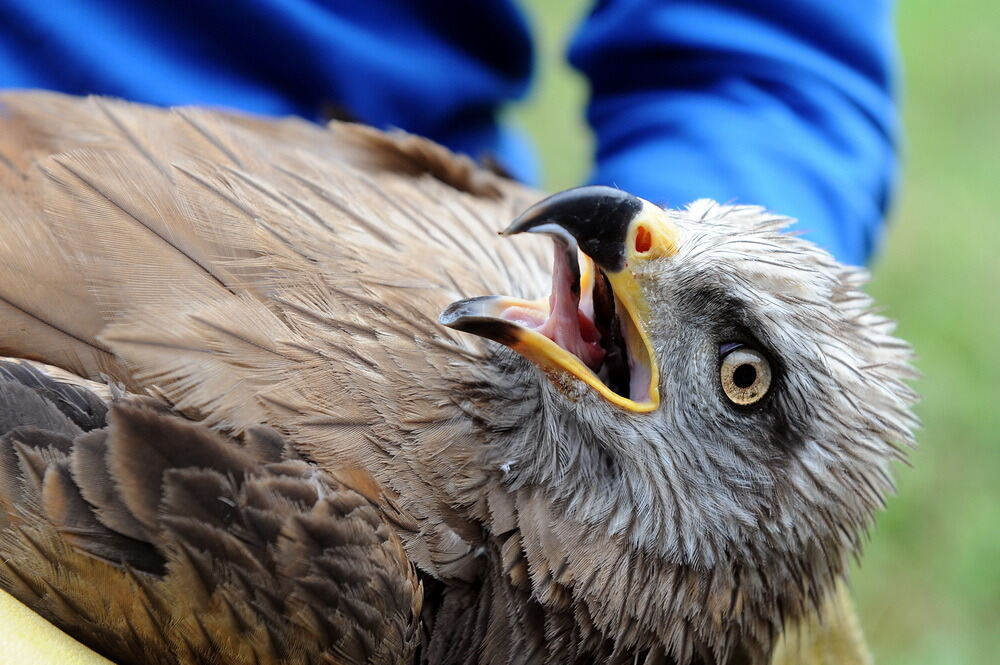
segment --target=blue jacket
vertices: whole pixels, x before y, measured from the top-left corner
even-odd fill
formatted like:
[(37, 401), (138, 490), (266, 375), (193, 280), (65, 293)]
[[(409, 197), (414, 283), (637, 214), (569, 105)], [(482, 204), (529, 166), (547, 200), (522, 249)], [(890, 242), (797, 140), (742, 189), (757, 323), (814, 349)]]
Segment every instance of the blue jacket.
[[(800, 219), (799, 227), (845, 262), (865, 263), (876, 244), (895, 172), (896, 113), (892, 92), (894, 53), (891, 0), (600, 0), (573, 40), (568, 58), (592, 83), (588, 118), (598, 140), (593, 182), (615, 185), (657, 202), (677, 206), (699, 197), (759, 204)], [(525, 94), (533, 67), (529, 26), (510, 0), (0, 0), (0, 85), (113, 95), (149, 103), (222, 105), (267, 114), (296, 114), (319, 121), (331, 111), (381, 127), (398, 126), (475, 156), (490, 154), (517, 176), (531, 180), (533, 155), (520, 136), (498, 122), (500, 106)]]

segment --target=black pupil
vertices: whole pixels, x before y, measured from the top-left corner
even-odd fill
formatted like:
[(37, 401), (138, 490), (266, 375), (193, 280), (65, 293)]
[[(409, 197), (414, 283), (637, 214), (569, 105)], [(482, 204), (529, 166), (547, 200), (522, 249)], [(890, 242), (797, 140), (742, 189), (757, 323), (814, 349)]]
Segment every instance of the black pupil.
[(736, 368), (733, 374), (733, 381), (736, 386), (742, 389), (747, 389), (755, 383), (757, 375), (755, 367), (749, 364), (742, 364)]

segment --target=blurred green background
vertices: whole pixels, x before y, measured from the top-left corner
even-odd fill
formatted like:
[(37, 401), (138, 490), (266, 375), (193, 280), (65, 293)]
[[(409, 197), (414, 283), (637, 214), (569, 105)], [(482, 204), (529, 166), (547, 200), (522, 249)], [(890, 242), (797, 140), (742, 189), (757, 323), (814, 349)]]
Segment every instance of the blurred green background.
[[(891, 316), (899, 321), (899, 334), (915, 346), (924, 378), (916, 386), (924, 399), (917, 409), (924, 426), (910, 467), (897, 468), (899, 491), (882, 515), (852, 579), (864, 626), (878, 665), (919, 664), (983, 665), (1000, 661), (1000, 257), (1000, 3), (996, 0), (904, 0), (898, 6), (898, 28), (905, 70), (903, 93), (905, 137), (903, 178), (884, 251), (875, 261), (872, 291)], [(533, 97), (510, 113), (533, 135), (542, 153), (546, 188), (552, 190), (583, 182), (590, 167), (591, 141), (582, 118), (586, 92), (584, 82), (565, 64), (564, 53), (568, 37), (591, 3), (586, 0), (526, 0), (539, 43), (539, 73)]]

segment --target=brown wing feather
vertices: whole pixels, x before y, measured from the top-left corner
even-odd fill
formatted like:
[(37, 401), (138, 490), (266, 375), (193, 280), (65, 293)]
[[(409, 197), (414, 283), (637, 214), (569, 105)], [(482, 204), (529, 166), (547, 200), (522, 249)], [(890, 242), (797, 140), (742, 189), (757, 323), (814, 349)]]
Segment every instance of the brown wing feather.
[[(79, 387), (60, 385), (44, 375), (4, 363), (0, 365), (0, 391), (4, 391), (0, 457), (0, 585), (72, 635), (120, 663), (407, 663), (417, 644), (422, 591), (394, 530), (407, 519), (383, 498), (375, 482), (358, 470), (341, 469), (342, 481), (300, 458), (271, 430), (254, 429), (239, 441), (188, 421), (147, 400), (126, 399), (112, 405), (108, 425), (84, 433), (49, 398), (61, 394), (75, 404), (92, 404), (96, 397)], [(40, 385), (27, 387), (18, 378)]]
[[(489, 292), (538, 297), (546, 290), (548, 257), (542, 240), (500, 240), (496, 235), (537, 193), (478, 170), (441, 147), (408, 135), (387, 135), (354, 125), (333, 124), (328, 130), (292, 120), (275, 122), (196, 109), (164, 110), (102, 99), (79, 100), (46, 93), (0, 95), (9, 112), (0, 121), (0, 150), (25, 170), (15, 197), (28, 203), (3, 221), (22, 235), (47, 232), (53, 251), (38, 253), (0, 239), (0, 267), (17, 264), (27, 279), (53, 275), (44, 288), (11, 287), (16, 297), (42, 319), (74, 307), (60, 322), (81, 340), (69, 349), (39, 343), (44, 325), (28, 324), (0, 337), (0, 352), (45, 360), (93, 378), (107, 372), (133, 388), (163, 396), (177, 410), (238, 434), (263, 423), (277, 428), (320, 464), (334, 468), (348, 460), (371, 472), (421, 524), (421, 537), (406, 542), (412, 559), (434, 576), (475, 579), (476, 531), (454, 504), (472, 500), (472, 492), (453, 485), (456, 496), (441, 497), (442, 471), (476, 454), (475, 438), (465, 404), (441, 396), (470, 394), (489, 344), (438, 326), (436, 316), (453, 300)], [(16, 284), (12, 275), (2, 274), (0, 285)], [(481, 481), (470, 474), (469, 489)]]

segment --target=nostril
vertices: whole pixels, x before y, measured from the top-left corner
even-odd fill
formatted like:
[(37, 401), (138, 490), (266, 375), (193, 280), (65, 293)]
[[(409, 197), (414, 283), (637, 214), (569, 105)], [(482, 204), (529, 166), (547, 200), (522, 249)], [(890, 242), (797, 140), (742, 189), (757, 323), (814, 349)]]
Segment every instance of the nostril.
[(652, 237), (650, 231), (644, 225), (640, 225), (636, 231), (635, 240), (635, 251), (640, 254), (644, 254), (650, 250), (652, 245)]

